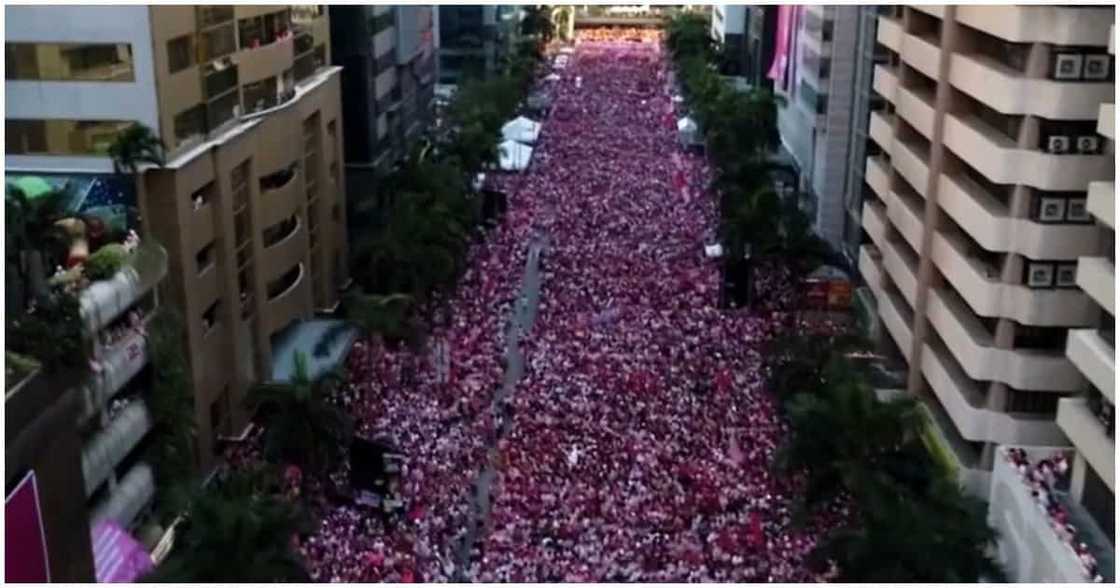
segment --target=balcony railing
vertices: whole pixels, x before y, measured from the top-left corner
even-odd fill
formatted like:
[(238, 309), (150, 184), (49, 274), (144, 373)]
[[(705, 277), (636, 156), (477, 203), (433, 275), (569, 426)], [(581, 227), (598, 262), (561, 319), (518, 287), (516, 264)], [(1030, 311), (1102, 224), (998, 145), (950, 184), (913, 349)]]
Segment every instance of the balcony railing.
[(113, 470), (143, 438), (153, 426), (154, 422), (148, 409), (142, 400), (134, 400), (117, 415), (106, 428), (96, 433), (83, 449), (81, 460), (86, 496), (90, 496), (106, 480)]
[(160, 245), (149, 242), (141, 245), (126, 264), (111, 278), (93, 283), (79, 294), (80, 310), (82, 321), (87, 333), (95, 333), (115, 319), (155, 286), (166, 275), (168, 266), (168, 257), (166, 252)]

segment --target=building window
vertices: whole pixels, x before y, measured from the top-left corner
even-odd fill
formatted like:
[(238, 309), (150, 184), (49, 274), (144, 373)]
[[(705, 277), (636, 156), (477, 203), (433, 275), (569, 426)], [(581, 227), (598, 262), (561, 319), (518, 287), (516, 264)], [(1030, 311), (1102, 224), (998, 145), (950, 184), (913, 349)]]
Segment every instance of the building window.
[(209, 334), (217, 324), (218, 316), (218, 312), (220, 308), (220, 299), (212, 304), (203, 314), (201, 318), (203, 337)]
[(326, 65), (326, 49), (325, 44), (321, 43), (315, 47), (314, 52), (314, 58), (315, 70)]
[(195, 53), (193, 41), (193, 35), (188, 34), (168, 41), (167, 46), (169, 69), (170, 73), (175, 73), (191, 66), (195, 64)]
[(214, 182), (210, 182), (201, 188), (193, 192), (190, 197), (192, 209), (196, 211), (199, 210), (210, 203), (214, 192)]
[(128, 121), (38, 119), (7, 119), (5, 123), (6, 133), (6, 152), (10, 155), (32, 154), (53, 155), (104, 155), (117, 135), (135, 122)]
[(198, 51), (200, 62), (206, 63), (234, 52), (236, 48), (236, 38), (234, 25), (231, 23), (199, 34), (200, 43)]
[[(249, 197), (249, 161), (246, 160), (234, 168), (231, 173), (231, 189), (233, 196), (233, 208), (235, 213), (241, 211), (244, 207), (248, 205)], [(237, 242), (239, 246), (242, 242), (242, 240), (239, 235)]]
[(236, 116), (239, 105), (239, 96), (238, 92), (230, 92), (219, 98), (212, 101), (207, 104), (207, 128), (212, 131), (218, 128)]
[(294, 162), (277, 171), (264, 176), (259, 179), (260, 189), (262, 192), (279, 188), (284, 186), (290, 182), (298, 169), (298, 162)]
[(290, 34), (290, 17), (288, 8), (281, 11), (250, 18), (242, 19), (238, 22), (239, 36), (239, 45), (242, 50), (269, 45), (279, 40), (286, 39)]
[(234, 17), (234, 7), (231, 5), (202, 5), (197, 7), (198, 11), (199, 28), (206, 28), (232, 20)]
[(197, 273), (200, 275), (212, 267), (215, 262), (215, 243), (211, 242), (196, 253), (196, 259)]
[(291, 18), (294, 23), (306, 23), (314, 20), (320, 17), (324, 14), (324, 9), (322, 5), (291, 5)]
[(394, 19), (392, 9), (379, 15), (374, 16), (370, 20), (371, 35), (376, 35), (382, 31), (394, 25)]
[(252, 113), (277, 105), (277, 79), (275, 75), (266, 79), (244, 85), (242, 89), (244, 109), (246, 114)]
[(133, 57), (130, 43), (6, 43), (6, 80), (78, 81), (129, 82), (134, 81)]
[(297, 215), (293, 215), (264, 230), (262, 235), (264, 248), (267, 248), (277, 244), (292, 235), (299, 227), (299, 219)]
[(194, 138), (200, 138), (206, 135), (206, 109), (204, 105), (199, 104), (184, 111), (176, 115), (174, 119), (174, 130), (176, 141), (176, 146)]
[(207, 100), (211, 100), (224, 94), (232, 89), (236, 89), (239, 79), (238, 66), (230, 64), (223, 64), (219, 61), (204, 67), (204, 84), (205, 96)]

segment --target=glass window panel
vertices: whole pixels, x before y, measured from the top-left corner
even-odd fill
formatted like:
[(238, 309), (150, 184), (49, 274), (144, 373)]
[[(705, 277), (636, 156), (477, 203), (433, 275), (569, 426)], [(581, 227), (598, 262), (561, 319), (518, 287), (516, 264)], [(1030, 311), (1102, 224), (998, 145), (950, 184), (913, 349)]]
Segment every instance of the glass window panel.
[(195, 64), (195, 53), (193, 39), (193, 35), (188, 34), (168, 41), (167, 45), (169, 68), (170, 73), (175, 73)]
[(219, 57), (230, 54), (236, 50), (235, 28), (231, 22), (229, 25), (219, 27), (205, 32), (200, 35), (199, 55), (202, 62), (208, 62)]
[(7, 43), (6, 48), (6, 79), (42, 80), (47, 81), (88, 81), (125, 82), (134, 80), (133, 60), (130, 44), (116, 43)]
[(226, 122), (235, 117), (236, 110), (239, 105), (239, 96), (238, 92), (230, 92), (224, 96), (207, 104), (207, 127), (210, 131), (216, 129)]
[(182, 112), (175, 116), (174, 123), (174, 130), (177, 144), (184, 142), (192, 138), (206, 135), (206, 110), (204, 105), (199, 104)]

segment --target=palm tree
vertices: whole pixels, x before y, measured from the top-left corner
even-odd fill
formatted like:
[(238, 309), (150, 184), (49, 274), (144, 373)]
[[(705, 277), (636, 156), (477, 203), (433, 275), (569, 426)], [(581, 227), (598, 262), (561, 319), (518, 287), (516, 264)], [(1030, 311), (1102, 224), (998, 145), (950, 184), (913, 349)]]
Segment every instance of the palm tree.
[(799, 495), (795, 510), (799, 515), (837, 495), (844, 490), (858, 497), (867, 496), (895, 482), (883, 463), (894, 463), (897, 455), (909, 444), (917, 442), (925, 421), (916, 401), (908, 397), (900, 397), (881, 402), (863, 381), (852, 374), (818, 384), (826, 390), (822, 393), (798, 393), (789, 404), (789, 412), (793, 433), (787, 443), (777, 454), (775, 462), (780, 472), (804, 471), (807, 475), (806, 490)]
[(1001, 567), (991, 556), (995, 544), (996, 534), (986, 523), (985, 506), (981, 501), (968, 497), (952, 482), (944, 481), (931, 493), (928, 501), (916, 501), (907, 496), (884, 494), (872, 508), (861, 510), (862, 519), (858, 524), (838, 529), (825, 538), (816, 548), (813, 558), (835, 561), (841, 573), (837, 580), (844, 582), (972, 582), (1005, 581), (1005, 575)]
[[(371, 295), (359, 292), (353, 292), (346, 295), (343, 300), (343, 306), (347, 319), (360, 327), (372, 341), (378, 338), (392, 345), (402, 341), (414, 339), (413, 328), (408, 320), (413, 298), (407, 294)], [(369, 349), (369, 362), (373, 364), (373, 345)]]
[(307, 357), (298, 352), (295, 359), (295, 373), (290, 383), (261, 384), (250, 390), (246, 400), (248, 405), (261, 408), (267, 419), (263, 440), (265, 457), (273, 463), (287, 462), (313, 474), (322, 475), (335, 467), (342, 456), (342, 448), (348, 443), (353, 426), (350, 417), (328, 401), (327, 393), (336, 382), (334, 377), (322, 377), (313, 382), (308, 376)]
[(140, 165), (145, 163), (162, 167), (165, 163), (163, 146), (159, 139), (150, 128), (140, 123), (135, 123), (117, 135), (115, 139), (108, 149), (108, 154), (112, 158), (115, 172), (121, 175), (135, 175), (138, 171)]
[(265, 488), (260, 474), (234, 474), (214, 488), (203, 491), (192, 500), (185, 520), (178, 528), (175, 548), (166, 561), (143, 580), (153, 582), (200, 583), (235, 582), (279, 582), (308, 581), (308, 577), (299, 554), (293, 547), (293, 537), (310, 530), (309, 521), (300, 511)]
[(770, 375), (767, 382), (769, 391), (785, 403), (800, 393), (825, 394), (829, 388), (822, 384), (828, 380), (837, 381), (852, 376), (840, 370), (857, 368), (845, 356), (849, 353), (867, 351), (872, 345), (859, 335), (848, 333), (830, 336), (813, 334), (795, 333), (777, 338), (767, 344), (766, 353), (770, 367)]

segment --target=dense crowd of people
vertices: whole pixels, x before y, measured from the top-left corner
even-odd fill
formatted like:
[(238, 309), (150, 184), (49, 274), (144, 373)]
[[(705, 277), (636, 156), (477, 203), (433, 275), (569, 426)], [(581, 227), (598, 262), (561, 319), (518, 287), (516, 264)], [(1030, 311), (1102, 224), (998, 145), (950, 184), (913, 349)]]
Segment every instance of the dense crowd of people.
[(1087, 545), (1078, 539), (1078, 530), (1071, 520), (1069, 511), (1058, 499), (1058, 492), (1069, 492), (1071, 470), (1068, 456), (1063, 452), (1058, 452), (1033, 462), (1023, 448), (1006, 448), (1003, 453), (1006, 460), (1012, 464), (1024, 483), (1030, 488), (1031, 494), (1037, 504), (1049, 517), (1051, 526), (1058, 537), (1067, 545), (1082, 567), (1086, 579), (1096, 582), (1103, 582), (1099, 564)]
[[(804, 559), (824, 530), (842, 523), (849, 514), (840, 504), (795, 529), (786, 506), (797, 482), (773, 475), (770, 462), (786, 430), (762, 384), (766, 375), (759, 346), (783, 327), (782, 302), (794, 298), (792, 275), (778, 266), (761, 266), (755, 275), (756, 307), (750, 311), (721, 310), (719, 262), (704, 256), (704, 245), (717, 241), (715, 200), (704, 192), (711, 173), (703, 157), (683, 152), (676, 141), (669, 66), (654, 31), (581, 31), (576, 51), (558, 79), (538, 84), (551, 104), (529, 169), (521, 175), (492, 175), (486, 186), (509, 193), (508, 217), (469, 252), (469, 270), (445, 304), (447, 319), (434, 326), (429, 347), (447, 348), (450, 361), (361, 339), (347, 361), (349, 379), (333, 399), (355, 418), (358, 435), (382, 438), (406, 456), (400, 476), (403, 515), (387, 519), (346, 501), (328, 504), (318, 529), (299, 546), (316, 581), (804, 581), (824, 578), (810, 571)], [(548, 242), (539, 260), (543, 286), (536, 321), (520, 339), (527, 372), (506, 402), (494, 401), (506, 369), (506, 334), (520, 290), (529, 244), (542, 235)], [(488, 514), (477, 537), (468, 536), (471, 518), (477, 516), (473, 481), (487, 463), (496, 470)], [(259, 451), (250, 450), (233, 462), (259, 460)], [(344, 467), (333, 480), (343, 486), (349, 474)]]

